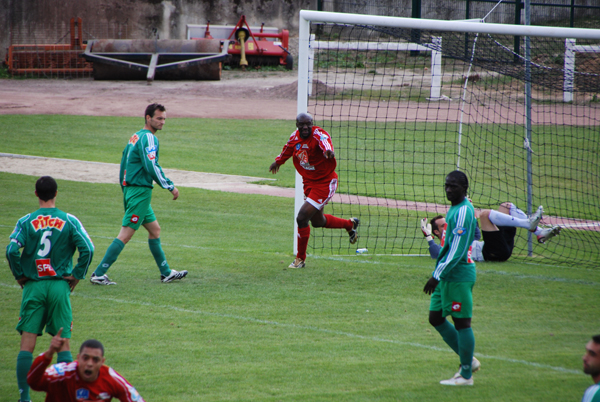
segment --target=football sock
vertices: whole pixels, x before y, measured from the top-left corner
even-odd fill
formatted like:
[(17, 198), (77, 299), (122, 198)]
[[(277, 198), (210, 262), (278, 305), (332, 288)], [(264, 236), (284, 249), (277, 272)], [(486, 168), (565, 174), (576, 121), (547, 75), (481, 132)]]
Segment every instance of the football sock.
[(521, 219), (527, 219), (527, 215), (521, 210), (513, 204), (511, 203), (510, 202), (510, 207), (509, 214), (514, 217)]
[(459, 349), (458, 332), (454, 326), (446, 319), (443, 324), (434, 327), (440, 334), (445, 342), (448, 344), (455, 353), (459, 354)]
[(325, 227), (328, 228), (335, 228), (339, 229), (343, 228), (349, 231), (353, 228), (353, 224), (352, 220), (339, 218), (332, 215), (324, 214), (324, 215), (326, 219), (326, 223)]
[(160, 237), (156, 239), (148, 239), (148, 242), (150, 250), (162, 275), (167, 276), (172, 272), (168, 264), (164, 253), (161, 246), (161, 242)]
[(57, 362), (60, 363), (71, 363), (73, 360), (72, 356), (71, 351), (67, 350), (68, 351), (62, 351), (57, 353)]
[(298, 249), (297, 258), (299, 258), (303, 260), (306, 260), (306, 252), (309, 239), (310, 235), (310, 226), (309, 226), (302, 228), (298, 228)]
[(458, 331), (458, 335), (459, 355), (460, 359), (461, 367), (460, 373), (463, 378), (467, 379), (471, 378), (472, 374), (472, 368), (471, 366), (473, 358), (475, 344), (475, 340), (472, 328), (464, 328)]
[(27, 382), (27, 375), (31, 367), (33, 360), (33, 353), (26, 351), (20, 351), (17, 358), (16, 375), (17, 373), (17, 384), (19, 388), (20, 398), (21, 401), (30, 401), (30, 388)]
[(123, 242), (117, 238), (115, 238), (108, 248), (102, 260), (94, 272), (94, 276), (101, 276), (105, 274), (113, 263), (117, 260), (118, 256), (125, 246)]
[(519, 227), (523, 228), (528, 229), (530, 224), (527, 219), (522, 219), (511, 216), (491, 209), (489, 216), (490, 221), (497, 226)]

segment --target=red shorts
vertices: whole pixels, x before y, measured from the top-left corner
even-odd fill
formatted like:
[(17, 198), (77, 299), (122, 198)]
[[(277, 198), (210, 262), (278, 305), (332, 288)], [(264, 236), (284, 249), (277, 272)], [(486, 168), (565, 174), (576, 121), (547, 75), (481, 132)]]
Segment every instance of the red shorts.
[(319, 210), (323, 209), (323, 208), (335, 194), (338, 184), (337, 174), (335, 174), (330, 178), (315, 182), (304, 182), (304, 190), (305, 200)]

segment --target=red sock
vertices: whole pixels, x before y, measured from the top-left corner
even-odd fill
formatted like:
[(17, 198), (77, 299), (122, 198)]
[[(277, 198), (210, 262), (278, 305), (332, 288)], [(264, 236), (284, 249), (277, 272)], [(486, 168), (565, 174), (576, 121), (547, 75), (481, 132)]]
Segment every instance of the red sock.
[(353, 224), (352, 220), (339, 218), (332, 215), (324, 214), (325, 217), (327, 221), (325, 227), (328, 228), (343, 228), (349, 231), (353, 228)]
[(306, 260), (306, 252), (309, 239), (310, 235), (310, 226), (309, 226), (302, 228), (298, 228), (298, 249), (297, 258), (299, 258), (303, 260), (303, 261)]

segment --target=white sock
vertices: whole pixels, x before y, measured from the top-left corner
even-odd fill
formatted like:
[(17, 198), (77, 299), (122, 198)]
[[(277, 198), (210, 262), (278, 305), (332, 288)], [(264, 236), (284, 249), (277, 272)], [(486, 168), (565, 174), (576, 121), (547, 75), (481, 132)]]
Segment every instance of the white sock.
[(509, 212), (510, 216), (512, 216), (521, 219), (526, 219), (528, 218), (526, 214), (512, 203), (510, 203), (510, 207)]
[(489, 216), (490, 221), (497, 226), (518, 227), (529, 229), (530, 224), (527, 219), (520, 219), (491, 209)]

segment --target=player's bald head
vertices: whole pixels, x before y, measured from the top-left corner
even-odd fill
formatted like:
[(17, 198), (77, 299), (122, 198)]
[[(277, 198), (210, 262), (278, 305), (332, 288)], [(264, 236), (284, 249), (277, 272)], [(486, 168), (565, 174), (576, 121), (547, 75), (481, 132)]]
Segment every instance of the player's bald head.
[(302, 121), (304, 122), (308, 121), (312, 122), (313, 121), (313, 117), (310, 114), (306, 113), (299, 113), (296, 118), (296, 122)]

